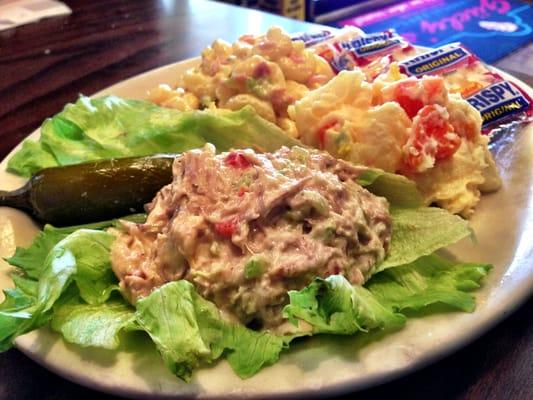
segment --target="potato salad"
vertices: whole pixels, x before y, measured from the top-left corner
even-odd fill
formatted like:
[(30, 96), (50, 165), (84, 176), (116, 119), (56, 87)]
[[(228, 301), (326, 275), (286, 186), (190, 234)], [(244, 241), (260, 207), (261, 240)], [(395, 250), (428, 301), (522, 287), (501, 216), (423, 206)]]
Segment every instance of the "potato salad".
[(441, 77), (405, 78), (394, 72), (379, 77), (372, 83), (366, 82), (362, 72), (355, 70), (342, 72), (326, 85), (308, 94), (289, 109), (289, 114), (293, 119), (304, 143), (318, 148), (325, 149), (333, 155), (356, 163), (379, 168), (404, 175), (415, 181), (427, 204), (435, 203), (452, 212), (468, 217), (472, 214), (482, 192), (491, 191), (499, 189), (500, 181), (496, 167), (487, 146), (488, 137), (481, 135), (481, 119), (478, 112), (467, 102), (459, 97), (448, 93)]

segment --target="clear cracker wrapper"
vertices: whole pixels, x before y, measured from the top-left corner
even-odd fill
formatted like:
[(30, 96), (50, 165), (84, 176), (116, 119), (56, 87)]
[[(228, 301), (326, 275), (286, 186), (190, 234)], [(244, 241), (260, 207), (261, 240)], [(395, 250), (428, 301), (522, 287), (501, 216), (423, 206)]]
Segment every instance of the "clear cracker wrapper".
[[(332, 29), (321, 31), (314, 31), (309, 33), (313, 38), (309, 44), (305, 33), (298, 33), (291, 36), (293, 40), (303, 40), (306, 45), (314, 48), (316, 52), (320, 52), (326, 47), (338, 41), (347, 41), (351, 39), (364, 36), (366, 34), (361, 29), (351, 26), (347, 26), (341, 29)], [(319, 40), (320, 32), (329, 32), (329, 35), (322, 33), (322, 36)]]
[(332, 30), (320, 30), (322, 31), (303, 32), (299, 32), (291, 35), (291, 41), (295, 41), (299, 40), (304, 42), (305, 46), (308, 47), (324, 41), (334, 37), (334, 34)]
[(409, 76), (420, 77), (424, 75), (439, 75), (443, 77), (450, 91), (461, 94), (463, 98), (479, 111), (483, 120), (483, 132), (487, 133), (498, 124), (530, 120), (533, 114), (531, 99), (525, 91), (515, 84), (505, 79), (499, 74), (491, 70), (476, 56), (460, 43), (452, 43), (399, 62), (400, 71)]

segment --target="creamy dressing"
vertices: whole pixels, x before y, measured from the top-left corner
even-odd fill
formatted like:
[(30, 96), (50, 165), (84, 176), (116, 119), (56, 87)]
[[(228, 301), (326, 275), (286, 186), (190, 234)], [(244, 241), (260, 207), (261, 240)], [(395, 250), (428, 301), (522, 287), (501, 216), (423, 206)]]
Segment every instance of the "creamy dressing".
[(148, 294), (155, 288), (171, 280), (186, 279), (193, 283), (201, 295), (215, 303), (220, 308), (244, 323), (254, 323), (271, 328), (282, 323), (281, 310), (288, 300), (287, 290), (304, 288), (316, 277), (342, 274), (353, 284), (361, 285), (368, 279), (377, 263), (384, 259), (390, 243), (391, 223), (387, 200), (373, 195), (355, 182), (362, 169), (320, 152), (297, 147), (290, 149), (284, 148), (272, 154), (258, 154), (251, 150), (242, 150), (216, 155), (213, 145), (207, 145), (202, 149), (189, 151), (177, 158), (173, 167), (174, 181), (160, 191), (147, 209), (148, 217), (145, 224), (124, 223), (124, 233), (119, 233), (112, 250), (112, 264), (122, 289), (131, 301)]

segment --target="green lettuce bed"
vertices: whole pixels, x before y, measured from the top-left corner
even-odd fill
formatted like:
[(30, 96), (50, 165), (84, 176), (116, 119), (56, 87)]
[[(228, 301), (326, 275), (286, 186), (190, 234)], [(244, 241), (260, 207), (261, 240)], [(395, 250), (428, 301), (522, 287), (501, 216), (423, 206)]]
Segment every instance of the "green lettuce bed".
[[(62, 334), (65, 340), (78, 345), (117, 349), (121, 335), (131, 331), (144, 331), (150, 336), (168, 367), (180, 378), (188, 380), (195, 368), (225, 357), (240, 377), (247, 378), (258, 372), (264, 366), (276, 362), (284, 349), (288, 348), (291, 341), (302, 335), (329, 334), (349, 335), (366, 333), (375, 330), (394, 330), (403, 326), (408, 318), (401, 312), (408, 309), (417, 311), (436, 303), (442, 303), (462, 311), (474, 311), (475, 300), (468, 292), (476, 288), (491, 266), (485, 264), (470, 264), (448, 261), (434, 254), (415, 258), (413, 248), (405, 243), (392, 248), (387, 269), (374, 275), (364, 287), (353, 286), (343, 277), (338, 275), (316, 280), (302, 290), (289, 292), (290, 303), (284, 309), (284, 316), (297, 327), (305, 320), (305, 325), (301, 332), (285, 337), (266, 332), (259, 332), (225, 321), (214, 304), (202, 298), (191, 283), (183, 280), (165, 284), (132, 307), (119, 294), (117, 281), (110, 267), (110, 250), (114, 237), (104, 229), (116, 223), (110, 222), (84, 228), (55, 228), (47, 225), (28, 249), (19, 248), (7, 261), (18, 268), (12, 277), (17, 287), (4, 290), (6, 298), (0, 307), (0, 350), (8, 350), (16, 337), (47, 324)], [(447, 213), (438, 209), (421, 209), (420, 218), (411, 225), (414, 232), (425, 232), (431, 224), (425, 216), (430, 212), (462, 236), (469, 234), (461, 220), (451, 221)], [(437, 238), (434, 234), (425, 241), (429, 252)], [(396, 242), (404, 242), (409, 238), (398, 232), (395, 236)], [(405, 264), (391, 265), (390, 259), (411, 260)], [(394, 214), (401, 217), (405, 211), (412, 217), (414, 212), (397, 209)], [(441, 239), (441, 243), (451, 243), (457, 236), (447, 240)]]

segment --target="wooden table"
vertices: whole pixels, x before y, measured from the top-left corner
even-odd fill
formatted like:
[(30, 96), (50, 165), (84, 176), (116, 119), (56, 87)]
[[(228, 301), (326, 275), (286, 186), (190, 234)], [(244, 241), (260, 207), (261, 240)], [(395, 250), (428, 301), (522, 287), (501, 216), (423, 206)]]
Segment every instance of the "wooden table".
[[(72, 16), (54, 18), (0, 33), (0, 160), (28, 134), (38, 127), (43, 119), (60, 111), (66, 103), (74, 101), (79, 93), (90, 94), (119, 81), (156, 67), (197, 55), (207, 45), (219, 37), (231, 41), (245, 33), (261, 33), (274, 23), (290, 31), (304, 30), (308, 24), (217, 3), (198, 1), (160, 1), (80, 0), (67, 2), (73, 10)], [(498, 326), (465, 348), (439, 362), (409, 376), (357, 394), (358, 400), (396, 398), (427, 399), (520, 399), (533, 398), (533, 328), (532, 301), (530, 300)], [(0, 355), (0, 399), (111, 399), (60, 378), (34, 363), (15, 349)]]

